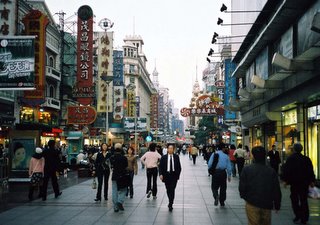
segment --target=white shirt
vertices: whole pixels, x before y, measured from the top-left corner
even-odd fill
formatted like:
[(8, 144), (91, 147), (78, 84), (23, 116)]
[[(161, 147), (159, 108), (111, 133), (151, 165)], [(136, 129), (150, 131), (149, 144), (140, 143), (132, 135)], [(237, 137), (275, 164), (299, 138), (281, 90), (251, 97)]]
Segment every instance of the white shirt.
[(167, 172), (170, 172), (170, 161), (172, 158), (172, 171), (174, 171), (174, 159), (173, 154), (168, 154), (167, 167)]

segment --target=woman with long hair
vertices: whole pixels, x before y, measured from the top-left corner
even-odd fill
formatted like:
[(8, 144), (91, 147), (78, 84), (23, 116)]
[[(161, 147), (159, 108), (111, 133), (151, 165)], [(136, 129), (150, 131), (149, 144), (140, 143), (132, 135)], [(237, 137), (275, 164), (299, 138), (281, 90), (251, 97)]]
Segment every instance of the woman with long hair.
[(130, 186), (128, 186), (126, 195), (127, 197), (129, 193), (130, 194), (130, 198), (133, 198), (133, 192), (134, 194), (133, 187), (133, 181), (134, 175), (137, 175), (138, 168), (137, 159), (135, 155), (134, 154), (134, 148), (130, 146), (127, 151), (127, 155), (126, 156), (128, 161), (128, 165), (127, 170), (129, 171), (131, 180), (130, 181)]
[(96, 175), (98, 181), (98, 185), (96, 197), (94, 200), (97, 201), (101, 201), (101, 196), (103, 180), (104, 180), (104, 196), (105, 200), (108, 200), (108, 184), (110, 173), (110, 160), (111, 154), (108, 150), (108, 145), (105, 143), (101, 143), (101, 148), (96, 157), (96, 159), (94, 164), (94, 168), (93, 175)]

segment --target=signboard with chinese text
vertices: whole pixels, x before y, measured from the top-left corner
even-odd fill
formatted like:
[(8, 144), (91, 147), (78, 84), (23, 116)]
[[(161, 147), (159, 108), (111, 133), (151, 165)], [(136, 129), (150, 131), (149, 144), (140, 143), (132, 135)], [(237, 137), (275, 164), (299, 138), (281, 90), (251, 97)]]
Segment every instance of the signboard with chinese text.
[(17, 0), (1, 0), (0, 3), (0, 12), (1, 16), (0, 29), (0, 35), (3, 36), (9, 36), (16, 35), (15, 29), (16, 31), (16, 26), (15, 22), (16, 20), (16, 16)]
[(116, 86), (122, 86), (124, 85), (124, 81), (123, 62), (123, 51), (115, 50), (113, 52), (113, 77), (114, 77), (113, 81), (113, 85)]
[(23, 19), (26, 34), (31, 35), (36, 35), (35, 44), (35, 55), (34, 53), (35, 60), (35, 64), (34, 68), (35, 74), (35, 82), (34, 84), (35, 90), (31, 91), (24, 91), (24, 98), (22, 98), (22, 102), (26, 103), (30, 105), (37, 105), (41, 104), (45, 102), (45, 87), (46, 51), (46, 28), (49, 22), (49, 20), (47, 16), (38, 10), (31, 10)]
[[(141, 117), (136, 118), (136, 122), (134, 117), (125, 117), (124, 122), (124, 127), (126, 130), (133, 131), (133, 130), (140, 131), (146, 131), (147, 129), (147, 118), (139, 118)], [(136, 130), (135, 127), (135, 121), (136, 123)]]
[(96, 109), (90, 106), (68, 106), (67, 110), (68, 110), (67, 124), (92, 124), (96, 119)]
[(73, 91), (73, 95), (77, 100), (80, 104), (87, 105), (91, 104), (95, 95), (93, 84), (93, 12), (90, 6), (84, 5), (78, 9), (78, 16), (77, 51), (77, 83)]
[(154, 94), (151, 96), (150, 111), (151, 115), (150, 116), (150, 128), (158, 128), (158, 94)]
[(127, 90), (127, 102), (128, 100), (127, 109), (127, 115), (130, 117), (134, 117), (136, 112), (135, 99), (135, 91), (133, 90)]
[[(98, 61), (97, 60), (98, 66), (98, 75), (97, 79), (98, 83), (97, 102), (97, 111), (100, 112), (106, 112), (106, 103), (108, 102), (109, 107), (109, 113), (112, 109), (112, 103), (111, 99), (112, 93), (112, 86), (110, 82), (109, 86), (109, 90), (107, 87), (106, 81), (102, 80), (100, 76), (110, 76), (112, 79), (113, 73), (112, 75), (113, 69), (113, 60), (112, 56), (113, 48), (113, 32), (99, 32), (97, 33), (98, 47), (98, 53), (97, 57)], [(107, 95), (109, 100), (110, 101), (106, 101)]]
[(124, 113), (124, 109), (123, 105), (124, 101), (123, 96), (124, 98), (124, 87), (122, 86), (114, 86), (113, 101), (113, 107), (114, 105), (113, 112), (113, 117), (115, 121), (120, 121), (123, 117)]
[(35, 36), (17, 36), (11, 37), (7, 36), (5, 37), (0, 37), (0, 90), (4, 90), (8, 89), (13, 90), (24, 90), (29, 89), (29, 90), (34, 88), (35, 74), (35, 61), (34, 54), (35, 40)]

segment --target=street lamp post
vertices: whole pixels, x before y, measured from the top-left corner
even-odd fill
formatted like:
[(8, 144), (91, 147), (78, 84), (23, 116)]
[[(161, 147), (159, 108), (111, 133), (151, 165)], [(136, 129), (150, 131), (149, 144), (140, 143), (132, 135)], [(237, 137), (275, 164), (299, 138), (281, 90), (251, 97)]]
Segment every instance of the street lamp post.
[(107, 87), (106, 96), (106, 119), (105, 117), (106, 121), (106, 144), (108, 144), (108, 138), (109, 128), (108, 111), (109, 113), (108, 107), (109, 103), (108, 102), (109, 95), (108, 94), (109, 89), (109, 85), (113, 80), (113, 76), (109, 76), (105, 74), (104, 73), (101, 77), (102, 80), (106, 82)]

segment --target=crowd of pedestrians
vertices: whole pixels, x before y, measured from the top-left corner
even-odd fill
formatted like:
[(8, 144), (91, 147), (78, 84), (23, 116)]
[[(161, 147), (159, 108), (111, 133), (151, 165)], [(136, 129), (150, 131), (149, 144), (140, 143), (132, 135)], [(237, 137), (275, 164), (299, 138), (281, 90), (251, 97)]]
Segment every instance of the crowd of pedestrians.
[[(171, 143), (163, 147), (151, 142), (147, 151), (141, 156), (140, 160), (146, 172), (146, 198), (157, 198), (158, 176), (165, 186), (168, 199), (168, 209), (172, 213), (175, 195), (175, 191), (181, 172), (180, 153), (187, 154), (195, 167), (197, 158), (201, 155), (207, 163), (208, 169), (214, 168), (210, 170), (212, 195), (214, 200), (214, 205), (224, 207), (227, 199), (227, 181), (231, 182), (231, 177), (239, 176), (239, 196), (244, 199), (247, 218), (250, 225), (258, 224), (263, 225), (271, 224), (271, 210), (279, 211), (281, 207), (281, 197), (280, 180), (286, 185), (290, 185), (292, 208), (295, 216), (293, 223), (306, 224), (309, 218), (308, 197), (308, 188), (315, 186), (315, 176), (310, 158), (301, 154), (303, 148), (300, 143), (294, 143), (293, 152), (287, 159), (279, 172), (280, 158), (279, 153), (273, 145), (271, 150), (267, 151), (261, 146), (255, 146), (250, 153), (248, 146), (234, 145), (229, 146), (223, 143), (217, 145), (207, 146), (202, 145), (198, 146), (188, 145), (177, 146)], [(95, 201), (101, 201), (102, 193), (106, 202), (108, 198), (108, 189), (110, 174), (112, 183), (112, 200), (115, 212), (123, 211), (126, 196), (133, 199), (134, 193), (133, 180), (138, 171), (138, 157), (133, 147), (127, 148), (117, 142), (113, 147), (103, 143), (95, 154), (89, 154), (89, 161), (91, 165), (92, 175), (98, 179), (98, 185)], [(47, 186), (50, 178), (56, 199), (62, 194), (59, 188), (57, 173), (59, 169), (59, 152), (55, 142), (50, 140), (46, 148), (36, 148), (34, 154), (30, 160), (29, 175), (31, 179), (28, 199), (33, 200), (34, 187), (39, 186), (39, 196), (44, 202), (47, 197)]]

